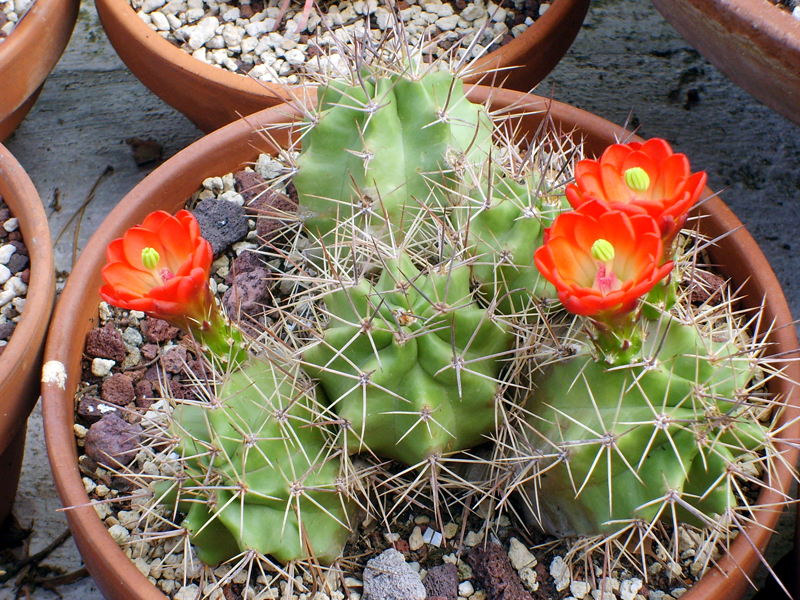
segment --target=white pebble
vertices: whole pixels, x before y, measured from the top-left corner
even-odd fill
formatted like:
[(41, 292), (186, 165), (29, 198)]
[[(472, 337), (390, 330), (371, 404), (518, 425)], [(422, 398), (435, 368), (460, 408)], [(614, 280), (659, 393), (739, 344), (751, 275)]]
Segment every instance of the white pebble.
[(800, 19), (800, 6), (796, 6), (792, 11), (792, 16), (797, 19)]
[(634, 600), (635, 597), (641, 589), (643, 585), (643, 581), (637, 578), (633, 578), (622, 582), (619, 590), (620, 596), (622, 600)]
[(107, 530), (114, 540), (119, 544), (124, 544), (130, 541), (130, 532), (124, 527), (118, 524), (115, 524)]
[(5, 265), (8, 263), (11, 257), (16, 251), (16, 247), (11, 244), (6, 244), (0, 247), (0, 264)]
[(511, 538), (508, 554), (513, 567), (518, 571), (524, 568), (536, 567), (537, 563), (537, 558), (516, 538)]
[(470, 581), (463, 581), (458, 586), (458, 592), (459, 596), (468, 598), (473, 595), (475, 591), (473, 586)]
[(173, 596), (173, 600), (195, 600), (199, 595), (199, 590), (198, 585), (192, 584), (182, 588)]
[(583, 581), (572, 581), (569, 586), (570, 592), (576, 600), (582, 600), (590, 592), (591, 586), (587, 582)]
[(145, 0), (142, 4), (141, 11), (144, 13), (148, 14), (165, 5), (167, 0)]
[(3, 227), (8, 233), (18, 230), (18, 218), (11, 218), (4, 222)]
[(424, 543), (424, 539), (421, 530), (419, 526), (415, 526), (408, 540), (410, 549), (413, 551), (416, 551), (423, 547)]
[(545, 14), (544, 13), (550, 8), (550, 5), (548, 4), (540, 4), (539, 11), (540, 16)]
[(112, 368), (116, 363), (114, 360), (98, 358), (94, 358), (92, 362), (92, 374), (98, 377), (103, 377), (110, 374)]
[(5, 290), (0, 293), (0, 307), (4, 306), (13, 300), (16, 296), (13, 290)]
[(564, 591), (571, 583), (570, 569), (561, 556), (556, 556), (551, 563), (550, 568), (550, 574), (555, 583), (557, 591)]
[(0, 264), (0, 285), (5, 284), (10, 278), (12, 274), (8, 267), (3, 264)]
[(170, 31), (171, 27), (169, 22), (166, 16), (160, 12), (155, 11), (150, 14), (152, 22), (156, 29), (160, 31)]

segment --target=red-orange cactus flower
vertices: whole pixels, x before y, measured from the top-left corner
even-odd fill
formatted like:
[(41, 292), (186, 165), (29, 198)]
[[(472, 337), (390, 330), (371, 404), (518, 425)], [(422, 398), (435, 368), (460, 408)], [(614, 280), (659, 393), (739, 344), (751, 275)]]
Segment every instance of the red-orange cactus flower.
[(101, 297), (108, 303), (122, 308), (141, 311), (153, 317), (163, 319), (184, 327), (202, 325), (216, 309), (208, 284), (213, 253), (210, 243), (201, 236), (198, 223), (190, 212), (182, 210), (174, 216), (164, 211), (157, 211), (147, 216), (143, 223), (128, 230), (122, 238), (112, 241), (107, 250), (108, 264), (103, 268), (102, 275), (106, 284), (100, 290)]
[(608, 203), (611, 209), (633, 213), (649, 214), (658, 224), (665, 244), (669, 245), (685, 222), (687, 214), (700, 196), (707, 179), (705, 172), (691, 173), (689, 161), (684, 154), (675, 154), (666, 140), (655, 138), (643, 143), (616, 144), (608, 147), (599, 160), (582, 160), (575, 166), (575, 183), (567, 185), (566, 196), (573, 208), (578, 208), (590, 199), (598, 199)]
[(545, 243), (534, 254), (535, 263), (542, 275), (556, 287), (560, 299), (565, 308), (574, 314), (597, 317), (602, 320), (632, 311), (636, 308), (638, 299), (648, 293), (656, 284), (670, 273), (672, 261), (662, 264), (662, 242), (658, 224), (648, 215), (609, 210), (607, 206), (597, 200), (584, 203), (578, 210), (560, 214), (545, 234)]

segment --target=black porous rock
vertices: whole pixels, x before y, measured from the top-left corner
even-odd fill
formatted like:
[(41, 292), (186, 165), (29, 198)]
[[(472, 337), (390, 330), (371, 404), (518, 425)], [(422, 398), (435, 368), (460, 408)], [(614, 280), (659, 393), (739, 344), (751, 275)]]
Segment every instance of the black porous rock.
[(211, 243), (214, 254), (218, 255), (230, 245), (245, 238), (249, 230), (247, 217), (244, 208), (232, 202), (207, 199), (198, 204), (193, 213), (197, 220), (203, 237)]

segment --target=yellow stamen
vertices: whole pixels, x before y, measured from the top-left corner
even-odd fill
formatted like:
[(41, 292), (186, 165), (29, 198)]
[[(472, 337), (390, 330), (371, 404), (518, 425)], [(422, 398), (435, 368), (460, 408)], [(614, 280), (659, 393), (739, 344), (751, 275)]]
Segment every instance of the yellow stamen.
[(155, 249), (150, 247), (147, 247), (142, 250), (142, 263), (145, 268), (149, 270), (153, 270), (158, 266), (160, 259), (160, 255)]
[(634, 167), (624, 172), (624, 179), (627, 186), (632, 190), (638, 192), (645, 192), (650, 186), (650, 178), (646, 171), (640, 167)]
[(594, 259), (604, 263), (608, 263), (614, 260), (615, 254), (614, 246), (606, 240), (601, 238), (595, 241), (591, 249), (591, 254)]

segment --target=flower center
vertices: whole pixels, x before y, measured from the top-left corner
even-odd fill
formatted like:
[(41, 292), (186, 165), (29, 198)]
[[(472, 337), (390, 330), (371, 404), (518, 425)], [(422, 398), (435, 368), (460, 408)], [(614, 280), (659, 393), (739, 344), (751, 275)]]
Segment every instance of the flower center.
[(650, 177), (644, 169), (640, 167), (634, 167), (624, 172), (624, 180), (626, 185), (634, 192), (645, 192), (650, 186)]
[(602, 294), (607, 294), (617, 288), (619, 281), (613, 271), (613, 262), (615, 255), (615, 250), (613, 245), (605, 239), (600, 238), (593, 243), (591, 250), (592, 257), (597, 261), (597, 268), (593, 288), (599, 290)]
[(160, 254), (153, 248), (147, 247), (142, 250), (142, 265), (159, 277), (163, 283), (173, 278), (174, 274), (167, 267), (163, 267), (157, 271), (156, 270), (159, 265), (160, 259)]

